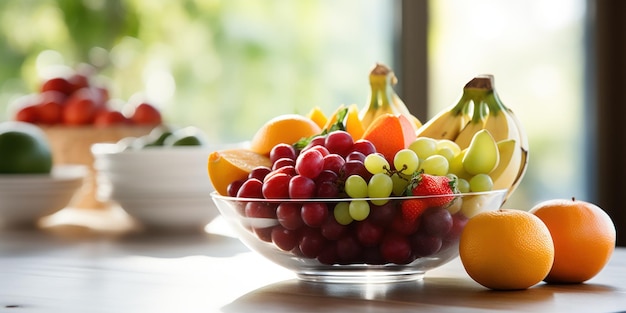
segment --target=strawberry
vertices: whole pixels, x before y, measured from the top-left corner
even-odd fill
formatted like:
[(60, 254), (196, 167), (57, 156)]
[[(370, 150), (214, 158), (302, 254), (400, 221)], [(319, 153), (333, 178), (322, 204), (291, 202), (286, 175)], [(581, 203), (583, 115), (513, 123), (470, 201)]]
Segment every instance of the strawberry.
[(410, 222), (416, 221), (429, 206), (424, 199), (410, 199), (402, 201), (401, 205), (401, 209), (402, 217), (406, 220)]
[[(436, 176), (419, 172), (412, 177), (407, 188), (408, 195), (419, 196), (442, 195), (450, 195), (456, 193), (456, 181), (446, 176)], [(423, 200), (425, 201), (428, 207), (435, 207), (444, 206), (450, 203), (454, 198), (454, 196), (444, 196), (440, 197), (431, 197)]]

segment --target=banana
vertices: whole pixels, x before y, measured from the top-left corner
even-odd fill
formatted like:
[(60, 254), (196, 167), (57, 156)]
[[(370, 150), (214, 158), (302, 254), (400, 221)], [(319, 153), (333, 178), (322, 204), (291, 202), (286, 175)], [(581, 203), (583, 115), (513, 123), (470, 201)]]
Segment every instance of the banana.
[(517, 117), (512, 110), (508, 109), (507, 108), (507, 112), (512, 118), (515, 122), (515, 126), (517, 127), (519, 135), (519, 149), (521, 157), (521, 162), (517, 176), (517, 178), (514, 182), (509, 189), (509, 192), (506, 197), (507, 199), (512, 193), (519, 185), (526, 171), (528, 166), (529, 150), (529, 144), (527, 134), (521, 123)]
[[(515, 178), (511, 182), (511, 178), (506, 179), (507, 183), (501, 183), (501, 187), (508, 188), (509, 191), (505, 199), (508, 198), (517, 187), (525, 173), (528, 163), (528, 139), (525, 131), (521, 123), (512, 110), (505, 106), (499, 97), (494, 87), (493, 76), (487, 75), (483, 77), (489, 78), (489, 88), (490, 90), (485, 98), (489, 111), (485, 125), (485, 129), (489, 130), (497, 141), (512, 139), (516, 141), (514, 151), (512, 168), (517, 167)], [(516, 162), (519, 155), (519, 163)]]
[(440, 139), (455, 140), (462, 129), (466, 126), (470, 119), (467, 113), (467, 109), (469, 101), (466, 97), (461, 97), (461, 99), (454, 105), (438, 113), (417, 130), (417, 137), (427, 137), (435, 139)]
[(422, 124), (418, 118), (412, 115), (404, 103), (395, 92), (393, 87), (397, 82), (395, 75), (389, 68), (382, 64), (376, 64), (369, 74), (370, 87), (371, 87), (368, 106), (364, 107), (359, 113), (359, 117), (361, 120), (364, 128), (367, 129), (369, 126), (378, 116), (386, 114), (392, 114), (396, 115), (401, 114), (407, 117), (413, 124), (416, 131)]
[(461, 149), (467, 148), (475, 134), (484, 128), (486, 113), (487, 113), (486, 106), (481, 100), (472, 100), (474, 105), (474, 111), (471, 119), (463, 128), (455, 139), (454, 141), (458, 144)]
[(500, 157), (500, 162), (496, 168), (489, 174), (491, 177), (494, 183), (493, 189), (510, 189), (518, 178), (518, 174), (523, 160), (519, 142), (514, 139), (505, 139), (497, 143), (497, 145)]

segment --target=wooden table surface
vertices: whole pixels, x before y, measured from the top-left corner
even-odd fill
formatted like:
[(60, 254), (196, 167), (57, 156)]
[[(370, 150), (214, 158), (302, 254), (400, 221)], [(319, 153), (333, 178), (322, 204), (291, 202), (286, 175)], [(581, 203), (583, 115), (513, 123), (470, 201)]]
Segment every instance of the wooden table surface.
[(618, 248), (606, 268), (587, 283), (576, 285), (549, 285), (541, 283), (525, 291), (490, 291), (475, 283), (464, 271), (458, 258), (444, 266), (427, 274), (423, 281), (389, 284), (360, 285), (308, 283), (297, 280), (295, 275), (251, 252), (223, 228), (215, 227), (218, 231), (192, 234), (100, 233), (86, 231), (69, 225), (47, 229), (0, 231), (0, 312), (405, 312), (409, 311), (438, 312), (626, 312), (626, 248)]

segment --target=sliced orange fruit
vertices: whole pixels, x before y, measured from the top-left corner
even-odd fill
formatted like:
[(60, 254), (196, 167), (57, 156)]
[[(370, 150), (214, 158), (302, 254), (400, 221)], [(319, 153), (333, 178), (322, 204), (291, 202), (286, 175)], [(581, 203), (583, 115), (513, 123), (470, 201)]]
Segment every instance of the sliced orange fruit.
[(315, 107), (308, 113), (307, 117), (317, 124), (320, 128), (323, 128), (327, 122), (328, 119), (321, 109), (319, 107)]
[(395, 155), (398, 151), (407, 147), (416, 139), (415, 129), (411, 121), (402, 114), (395, 115), (388, 113), (379, 116), (373, 120), (369, 127), (365, 131), (362, 138), (366, 139), (372, 142), (376, 148), (377, 151), (384, 155), (387, 160), (392, 163)]
[(314, 121), (307, 117), (295, 114), (284, 114), (276, 117), (265, 123), (254, 135), (250, 143), (250, 150), (259, 154), (268, 155), (274, 146), (281, 143), (293, 144), (301, 139), (313, 136), (321, 133), (321, 129)]
[(356, 104), (354, 104), (348, 107), (348, 112), (346, 117), (345, 122), (346, 131), (351, 134), (354, 140), (361, 139), (365, 131), (364, 125), (359, 117), (359, 110)]
[(231, 149), (215, 151), (210, 154), (208, 158), (208, 174), (211, 182), (215, 190), (221, 195), (228, 195), (227, 190), (229, 184), (237, 180), (245, 179), (252, 170), (259, 166), (265, 166), (270, 167), (271, 163), (269, 157), (252, 151), (247, 149), (240, 148), (238, 149)]

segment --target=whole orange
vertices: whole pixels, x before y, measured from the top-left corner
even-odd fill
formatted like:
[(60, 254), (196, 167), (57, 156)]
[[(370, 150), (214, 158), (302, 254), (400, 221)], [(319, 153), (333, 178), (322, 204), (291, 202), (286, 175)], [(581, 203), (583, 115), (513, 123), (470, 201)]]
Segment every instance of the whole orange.
[(549, 229), (555, 245), (555, 258), (553, 266), (545, 281), (549, 283), (580, 283), (590, 279), (600, 272), (610, 258), (615, 248), (616, 232), (614, 224), (606, 212), (594, 204), (585, 201), (575, 200), (554, 199), (545, 201), (536, 205), (529, 211), (541, 219)]
[(259, 154), (268, 155), (273, 147), (280, 143), (293, 144), (304, 138), (320, 134), (322, 130), (314, 121), (307, 117), (295, 114), (285, 114), (274, 117), (261, 126), (256, 132), (250, 142), (250, 150)]
[(550, 270), (554, 257), (554, 249), (553, 242), (547, 227), (538, 217), (526, 211), (510, 209), (502, 209), (497, 211), (482, 212), (470, 219), (467, 223), (461, 235), (459, 245), (460, 258), (465, 269), (470, 277), (480, 284), (488, 288), (499, 290), (515, 290), (526, 289), (542, 281)]

